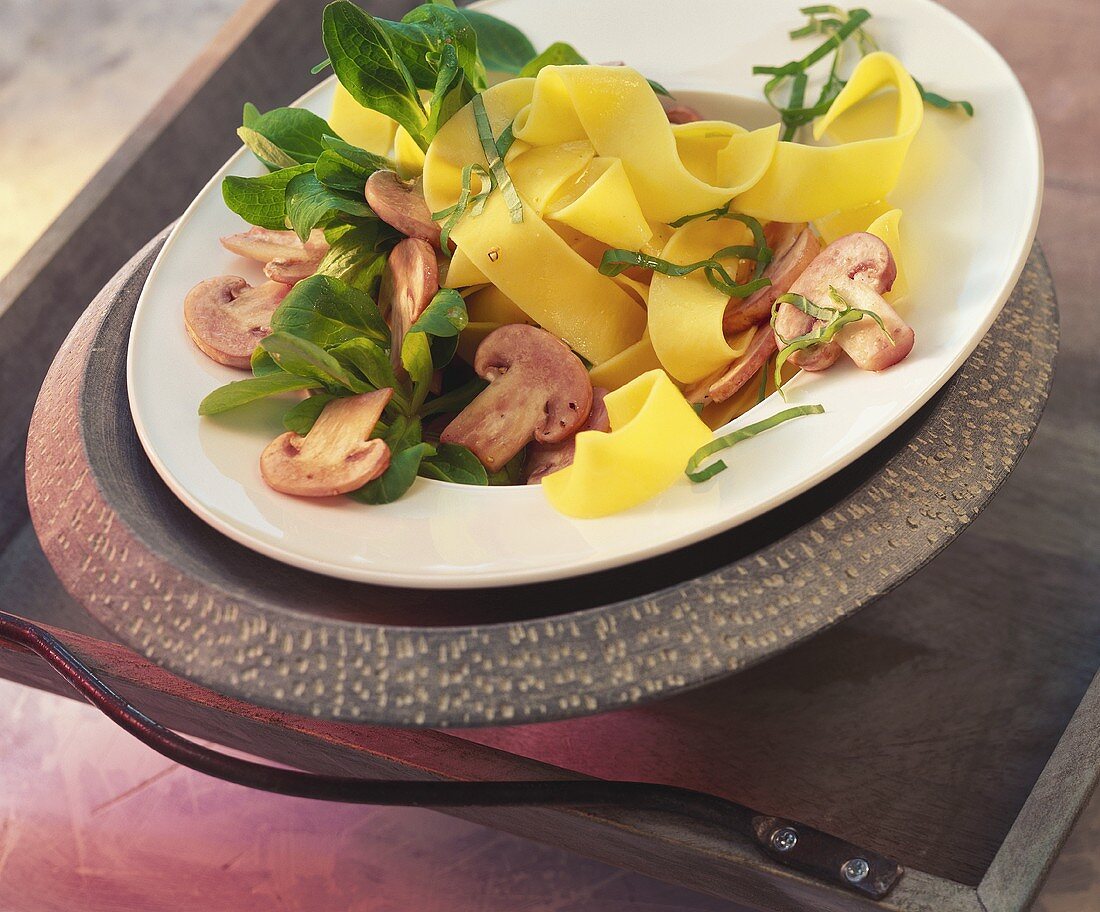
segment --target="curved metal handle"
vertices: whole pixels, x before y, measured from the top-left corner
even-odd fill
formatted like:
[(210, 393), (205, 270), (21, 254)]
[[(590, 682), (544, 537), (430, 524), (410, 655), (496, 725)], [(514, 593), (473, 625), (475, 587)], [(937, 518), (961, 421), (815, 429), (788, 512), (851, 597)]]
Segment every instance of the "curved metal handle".
[(210, 776), (258, 790), (311, 799), (360, 804), (441, 808), (523, 806), (593, 807), (608, 806), (668, 812), (750, 837), (771, 859), (791, 868), (876, 899), (884, 898), (904, 872), (899, 863), (802, 824), (766, 816), (720, 797), (680, 787), (649, 783), (592, 779), (472, 782), (458, 781), (379, 780), (323, 775), (276, 767), (230, 756), (187, 740), (141, 712), (113, 690), (51, 633), (26, 620), (0, 611), (0, 638), (39, 655), (91, 704), (138, 740), (172, 761)]

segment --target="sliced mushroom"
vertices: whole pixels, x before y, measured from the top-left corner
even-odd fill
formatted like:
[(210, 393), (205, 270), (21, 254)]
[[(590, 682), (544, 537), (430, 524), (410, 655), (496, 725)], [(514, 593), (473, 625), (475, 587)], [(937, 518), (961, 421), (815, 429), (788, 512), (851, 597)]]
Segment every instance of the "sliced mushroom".
[(777, 345), (774, 333), (766, 322), (758, 328), (744, 354), (733, 362), (722, 372), (688, 388), (684, 393), (685, 397), (690, 403), (707, 402), (722, 402), (728, 400), (755, 376), (777, 350)]
[[(576, 433), (562, 441), (555, 443), (533, 442), (527, 449), (524, 472), (527, 484), (537, 484), (546, 476), (572, 464), (575, 456)], [(590, 413), (584, 425), (576, 432), (587, 431), (611, 432), (610, 421), (604, 399), (608, 391), (602, 388), (594, 388)]]
[(775, 257), (765, 270), (764, 275), (771, 279), (772, 284), (760, 290), (742, 301), (732, 300), (723, 318), (723, 330), (728, 334), (742, 331), (769, 317), (776, 298), (788, 292), (797, 280), (821, 251), (821, 246), (815, 234), (810, 229), (806, 228), (786, 242), (785, 246), (773, 248)]
[(453, 420), (441, 434), (441, 442), (460, 444), (471, 450), (489, 471), (498, 471), (532, 439), (540, 443), (559, 442), (575, 434), (589, 418), (594, 393), (587, 372), (579, 359), (563, 342), (544, 330), (524, 324), (510, 324), (499, 328), (486, 337), (477, 350), (473, 368), (491, 384)]
[(379, 218), (406, 236), (427, 241), (439, 250), (441, 242), (440, 228), (433, 220), (425, 199), (420, 181), (405, 182), (393, 171), (380, 170), (371, 174), (366, 183), (365, 196), (367, 203)]
[(288, 285), (292, 285), (315, 274), (329, 247), (322, 230), (314, 229), (304, 244), (293, 231), (276, 230), (254, 227), (247, 232), (222, 237), (221, 242), (224, 247), (234, 253), (265, 264), (264, 272), (269, 279)]
[(243, 278), (236, 276), (220, 276), (202, 281), (190, 290), (184, 301), (184, 321), (188, 333), (199, 349), (214, 361), (232, 367), (247, 369), (253, 352), (263, 338), (271, 333), (270, 322), (273, 313), (289, 291), (289, 286), (272, 281), (253, 287)]
[(912, 328), (901, 318), (889, 302), (868, 287), (857, 283), (852, 283), (840, 290), (852, 307), (874, 312), (882, 320), (885, 333), (874, 320), (865, 318), (842, 329), (835, 337), (842, 350), (863, 370), (878, 371), (883, 370), (903, 360), (911, 351), (915, 342), (915, 334)]
[(335, 399), (325, 406), (306, 436), (291, 432), (283, 433), (266, 447), (260, 457), (260, 470), (265, 482), (273, 489), (282, 493), (310, 497), (334, 496), (355, 490), (381, 475), (390, 464), (390, 451), (382, 439), (371, 439), (371, 435), (393, 391), (385, 389), (353, 396)]
[(698, 122), (703, 120), (702, 116), (697, 110), (690, 106), (683, 104), (673, 104), (665, 108), (666, 117), (671, 124), (684, 124)]
[[(791, 293), (800, 294), (819, 306), (834, 307), (829, 295), (830, 285), (847, 299), (861, 294), (861, 289), (870, 290), (881, 302), (881, 294), (890, 289), (896, 276), (896, 266), (888, 246), (876, 236), (863, 232), (858, 232), (842, 237), (825, 248), (791, 286)], [(788, 340), (808, 333), (820, 322), (796, 308), (793, 304), (785, 303), (780, 306), (775, 323), (776, 334)], [(835, 362), (841, 351), (839, 340), (835, 340), (793, 354), (789, 361), (804, 370), (824, 370)]]
[(391, 361), (399, 377), (406, 376), (401, 361), (402, 342), (409, 329), (422, 314), (439, 289), (439, 276), (436, 256), (432, 247), (423, 239), (407, 238), (398, 244), (389, 255), (379, 294), (379, 302), (386, 314), (391, 331)]

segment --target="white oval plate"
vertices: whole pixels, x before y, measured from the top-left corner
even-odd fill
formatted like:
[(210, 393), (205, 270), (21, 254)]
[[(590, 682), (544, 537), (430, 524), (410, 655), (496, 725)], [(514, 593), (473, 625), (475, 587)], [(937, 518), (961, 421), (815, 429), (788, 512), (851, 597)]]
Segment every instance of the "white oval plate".
[[(372, 583), (425, 588), (497, 586), (561, 578), (618, 566), (687, 545), (749, 520), (819, 483), (876, 445), (928, 401), (970, 354), (996, 317), (1023, 269), (1036, 229), (1042, 186), (1042, 155), (1034, 117), (1018, 80), (991, 46), (960, 19), (928, 0), (871, 3), (875, 36), (920, 78), (946, 96), (969, 98), (978, 108), (975, 120), (929, 110), (893, 202), (902, 207), (912, 295), (906, 314), (916, 330), (916, 347), (907, 361), (879, 375), (859, 371), (848, 362), (818, 375), (801, 375), (788, 387), (792, 403), (823, 403), (827, 414), (801, 419), (742, 444), (726, 457), (731, 469), (700, 486), (682, 480), (652, 502), (604, 520), (573, 521), (552, 510), (537, 487), (476, 489), (418, 478), (407, 496), (390, 505), (365, 507), (345, 498), (317, 501), (285, 497), (266, 488), (257, 470), (260, 451), (279, 431), (284, 402), (258, 406), (212, 419), (199, 419), (195, 409), (205, 393), (242, 374), (209, 361), (192, 346), (182, 325), (182, 299), (195, 282), (226, 272), (262, 280), (260, 269), (220, 248), (219, 237), (245, 228), (221, 201), (220, 184), (224, 174), (259, 175), (263, 169), (243, 151), (232, 158), (194, 201), (167, 240), (145, 285), (133, 323), (128, 360), (129, 398), (137, 432), (157, 472), (186, 505), (217, 530), (265, 555), (319, 573)], [(493, 0), (484, 6), (527, 31), (537, 47), (567, 39), (591, 60), (623, 60), (680, 93), (713, 92), (759, 99), (763, 80), (750, 74), (753, 63), (785, 63), (813, 45), (789, 41), (787, 31), (800, 23), (799, 0), (692, 0), (670, 15), (665, 0), (559, 0), (551, 8), (537, 0)], [(331, 104), (332, 83), (327, 81), (298, 102), (325, 117)], [(779, 410), (784, 404), (774, 396), (737, 421), (746, 424)]]

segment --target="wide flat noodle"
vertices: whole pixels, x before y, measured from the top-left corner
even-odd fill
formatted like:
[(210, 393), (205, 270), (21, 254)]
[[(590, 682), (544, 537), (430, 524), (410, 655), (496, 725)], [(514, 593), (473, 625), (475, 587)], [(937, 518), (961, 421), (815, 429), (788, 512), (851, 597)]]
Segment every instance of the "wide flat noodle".
[(654, 350), (647, 331), (639, 341), (611, 359), (593, 368), (589, 374), (593, 387), (602, 387), (609, 390), (614, 390), (624, 386), (643, 374), (663, 367)]
[(815, 123), (814, 136), (820, 141), (834, 120), (845, 114), (846, 136), (858, 135), (861, 113), (856, 106), (886, 87), (897, 89), (897, 111), (893, 133), (876, 137), (869, 123), (863, 139), (825, 147), (779, 142), (770, 167), (759, 182), (737, 197), (733, 208), (760, 219), (788, 222), (812, 221), (835, 211), (855, 209), (885, 198), (896, 184), (907, 152), (923, 120), (923, 102), (912, 78), (895, 56), (879, 51), (862, 58), (849, 81), (826, 114)]
[(601, 157), (620, 158), (641, 208), (649, 219), (668, 222), (687, 214), (719, 206), (757, 181), (769, 166), (778, 135), (778, 126), (756, 132), (758, 142), (745, 144), (737, 161), (728, 163), (725, 183), (717, 186), (699, 179), (685, 165), (678, 154), (676, 140), (661, 103), (643, 76), (626, 67), (582, 66), (550, 66), (539, 72), (531, 105), (517, 116), (514, 132), (519, 139), (536, 144), (574, 140), (587, 137)]
[[(538, 324), (566, 341), (576, 351), (596, 365), (612, 357), (639, 340), (645, 327), (645, 312), (630, 294), (583, 259), (540, 218), (528, 199), (525, 203), (523, 221), (513, 222), (501, 192), (493, 192), (480, 215), (463, 217), (451, 234), (457, 246), (480, 272)], [(456, 202), (461, 188), (461, 168), (470, 163), (486, 164), (471, 107), (467, 106), (448, 121), (431, 145), (425, 165), (424, 186), (428, 206), (436, 212)], [(494, 87), (482, 95), (493, 134), (499, 136), (532, 96), (534, 80), (514, 79)]]
[[(713, 287), (701, 269), (683, 277), (670, 277), (655, 272), (650, 286), (648, 331), (655, 351), (661, 363), (673, 378), (683, 383), (691, 383), (713, 374), (740, 355), (727, 341), (722, 325), (729, 298), (727, 294)], [(739, 222), (728, 220), (700, 220), (689, 223), (676, 231), (661, 253), (662, 258), (678, 265), (686, 265), (706, 259), (722, 248), (733, 245), (752, 244), (751, 231)], [(736, 267), (736, 260), (726, 260), (729, 269)]]
[(898, 271), (891, 290), (883, 295), (886, 300), (895, 305), (906, 300), (909, 295), (910, 288), (905, 267), (905, 259), (900, 228), (902, 210), (894, 208), (877, 218), (866, 228), (867, 232), (880, 238), (891, 250)]
[(711, 431), (698, 417), (663, 371), (653, 370), (608, 395), (605, 400), (612, 429), (610, 433), (588, 431), (577, 434), (574, 464), (544, 478), (541, 486), (552, 506), (567, 515), (579, 518), (594, 518), (622, 511), (650, 499), (669, 487), (681, 478), (690, 455), (711, 440)]
[(334, 94), (332, 107), (328, 122), (333, 131), (345, 141), (377, 155), (388, 157), (392, 151), (397, 124), (394, 120), (379, 112), (366, 108), (357, 102), (341, 84), (337, 83)]
[(595, 150), (586, 140), (546, 146), (535, 146), (508, 162), (508, 170), (517, 189), (541, 217), (545, 213), (551, 200), (555, 199), (572, 180), (586, 171), (595, 156)]
[(567, 190), (563, 198), (555, 201), (549, 213), (549, 217), (611, 247), (638, 250), (649, 241), (653, 233), (635, 196), (621, 159), (596, 158), (571, 190)]

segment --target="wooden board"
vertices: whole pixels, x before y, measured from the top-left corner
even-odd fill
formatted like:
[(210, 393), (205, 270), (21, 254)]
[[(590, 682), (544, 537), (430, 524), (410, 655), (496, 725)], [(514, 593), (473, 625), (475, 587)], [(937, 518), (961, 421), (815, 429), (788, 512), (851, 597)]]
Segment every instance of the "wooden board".
[[(1084, 693), (1098, 663), (1094, 595), (1100, 585), (1097, 530), (1100, 399), (1094, 353), (1100, 342), (1092, 297), (1099, 278), (1095, 258), (1079, 256), (1080, 239), (1096, 229), (1095, 121), (1081, 121), (1070, 104), (1039, 107), (1048, 153), (1047, 214), (1040, 232), (1058, 277), (1066, 335), (1054, 395), (1036, 442), (1006, 488), (946, 553), (899, 589), (835, 630), (735, 679), (646, 709), (546, 726), (494, 731), (534, 756), (577, 756), (595, 771), (610, 760), (583, 747), (588, 727), (627, 716), (640, 736), (602, 748), (624, 761), (623, 774), (643, 766), (666, 739), (662, 779), (672, 781), (698, 761), (690, 749), (691, 727), (717, 711), (720, 752), (709, 779), (747, 797), (755, 776), (771, 777), (777, 808), (824, 823), (882, 849), (899, 844), (903, 861), (938, 875), (908, 880), (889, 905), (903, 908), (976, 909), (1022, 910), (1095, 782), (1100, 692)], [(72, 602), (52, 576), (27, 524), (20, 480), (26, 421), (46, 363), (79, 312), (127, 256), (184, 204), (231, 150), (242, 95), (274, 105), (294, 96), (310, 81), (295, 59), (311, 63), (318, 3), (287, 0), (253, 38), (229, 34), (190, 82), (203, 90), (152, 127), (139, 148), (93, 187), (75, 215), (0, 293), (0, 399), (6, 421), (0, 431), (0, 455), (5, 470), (0, 492), (0, 597), (7, 608), (95, 636), (94, 642), (66, 636), (149, 709), (177, 727), (300, 766), (360, 772), (422, 770), (454, 760), (450, 775), (524, 775), (523, 759), (454, 750), (453, 735), (406, 734), (396, 743), (381, 730), (319, 722), (241, 707), (170, 677), (109, 642), (106, 632)], [(708, 891), (782, 910), (835, 908), (836, 899), (786, 885), (746, 890), (735, 853), (707, 861), (692, 857), (698, 843), (658, 826), (641, 850), (627, 846), (603, 829), (582, 840), (570, 826), (488, 821)], [(1008, 53), (1034, 98), (1041, 99), (1054, 55), (1094, 73), (1095, 8), (1076, 2), (1052, 10), (1040, 21), (987, 0), (949, 0)], [(52, 679), (31, 658), (4, 652), (0, 662), (4, 675), (43, 684)], [(770, 710), (778, 716), (763, 730), (739, 711), (744, 704)], [(861, 702), (886, 682), (898, 700)], [(867, 643), (883, 651), (879, 662), (864, 662)], [(175, 154), (185, 139), (194, 154)]]

